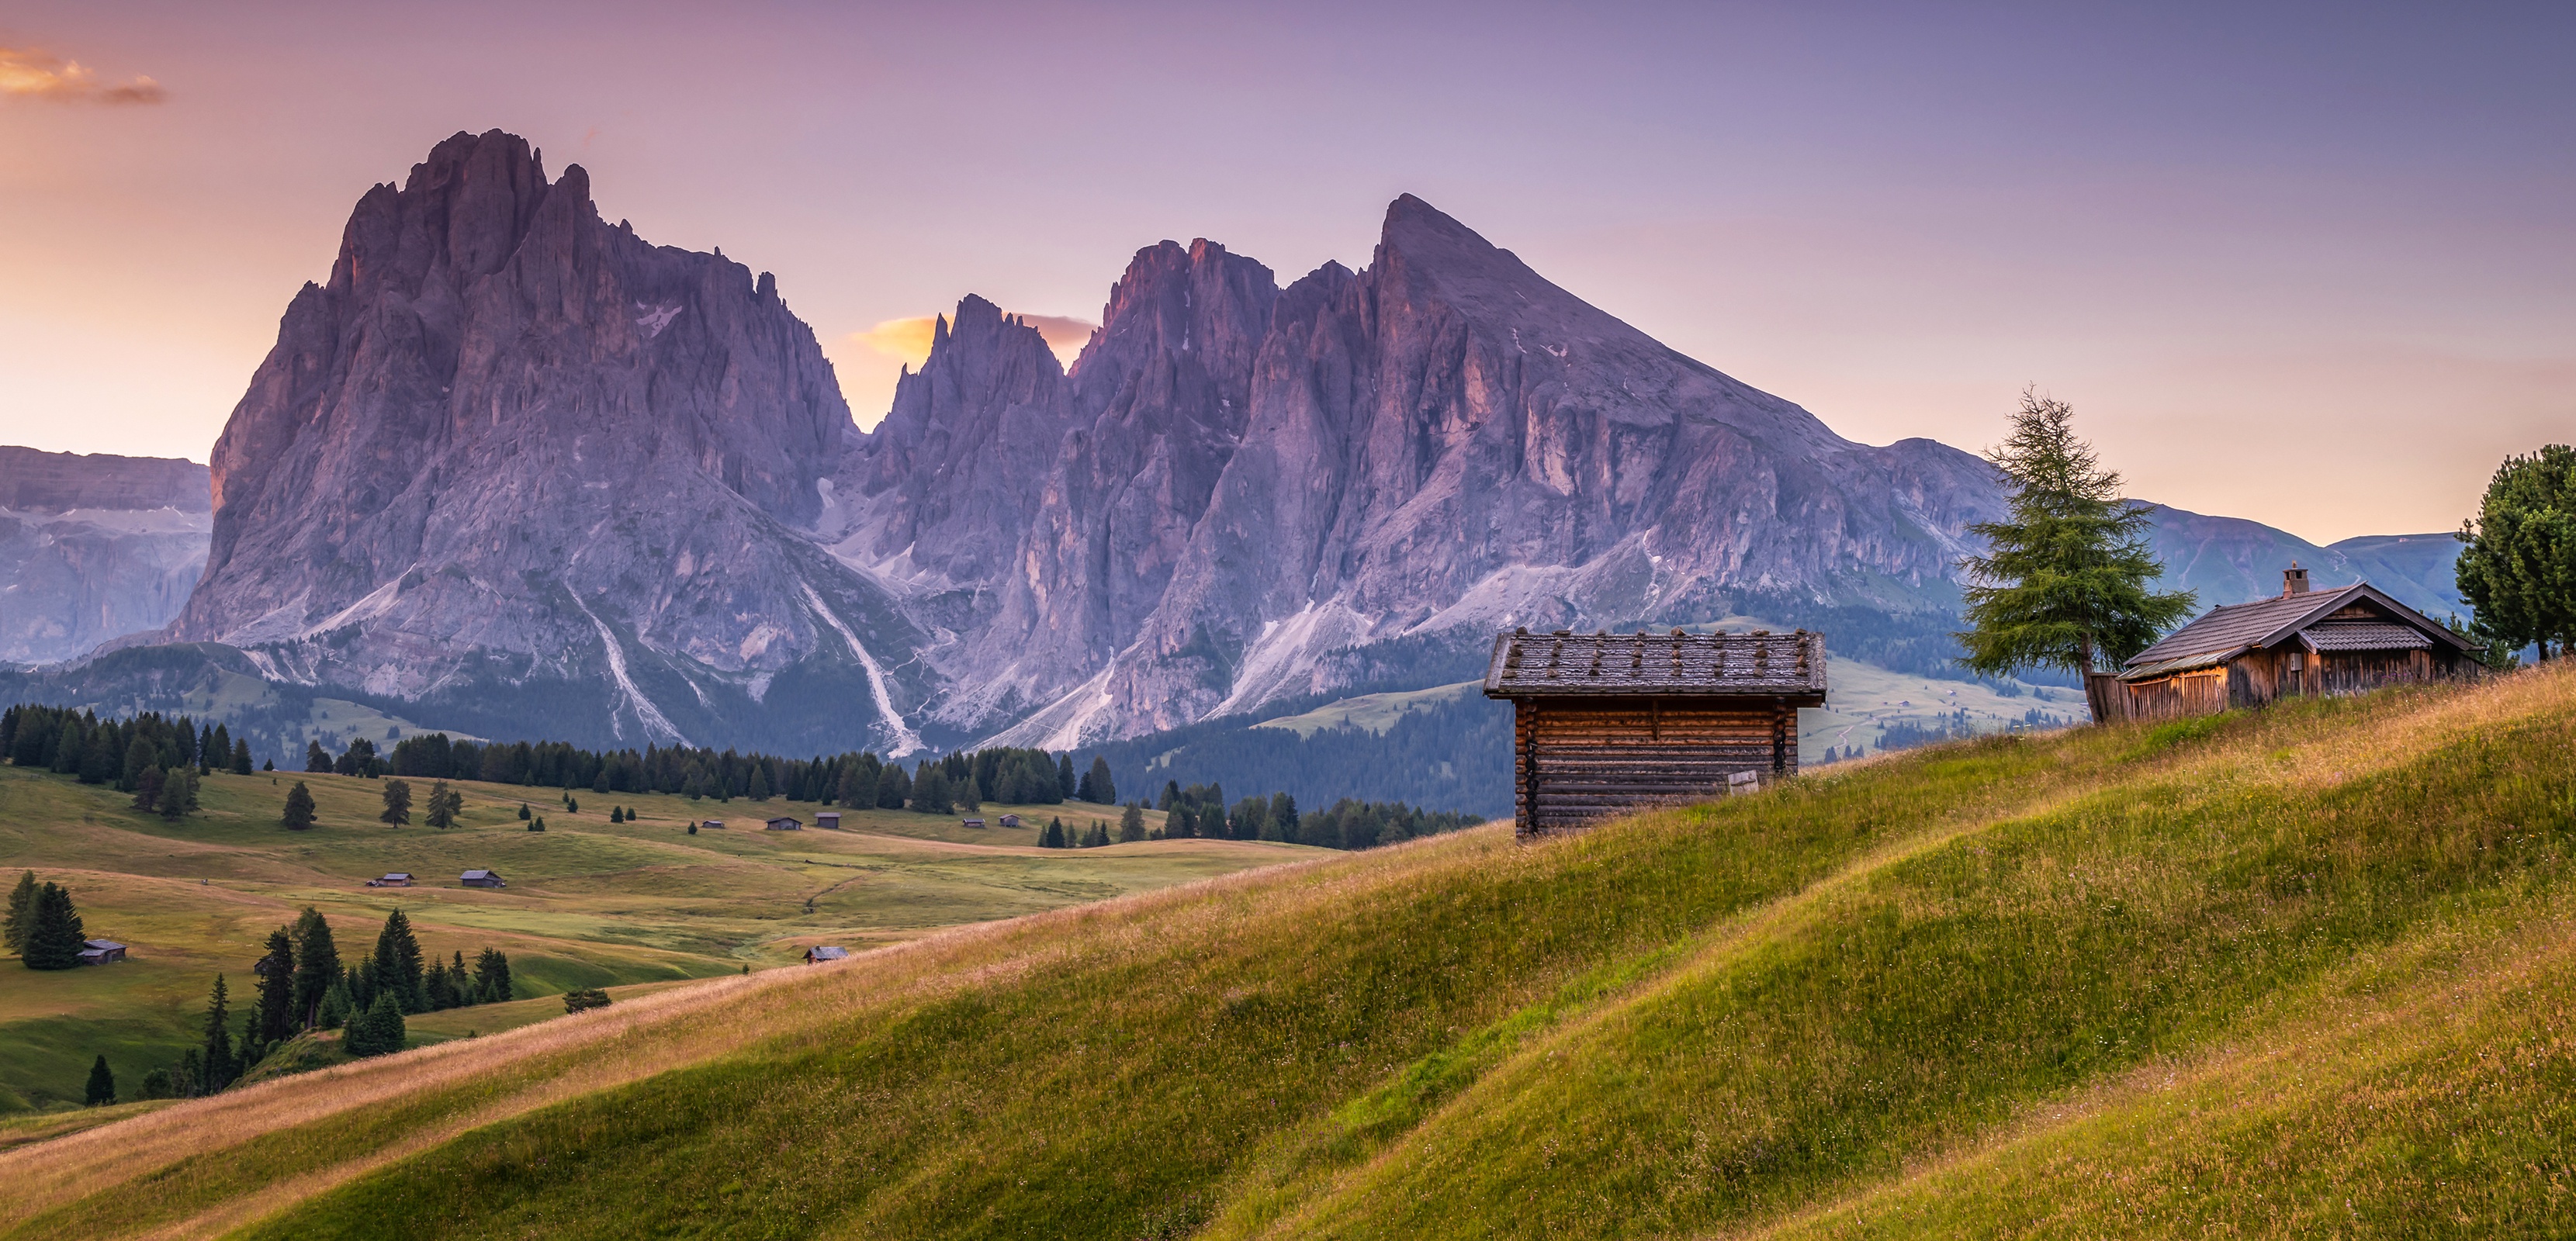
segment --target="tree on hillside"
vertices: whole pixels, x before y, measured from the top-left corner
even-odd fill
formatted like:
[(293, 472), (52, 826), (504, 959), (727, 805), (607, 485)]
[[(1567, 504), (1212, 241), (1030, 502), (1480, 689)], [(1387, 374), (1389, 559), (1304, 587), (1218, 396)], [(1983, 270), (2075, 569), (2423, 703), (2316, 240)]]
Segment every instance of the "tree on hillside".
[(333, 935), (326, 918), (311, 906), (306, 906), (299, 916), (293, 931), (295, 961), (293, 1007), (299, 1023), (309, 1027), (319, 1022), (323, 999), (340, 980), (342, 970)]
[(1057, 765), (1057, 802), (1076, 797), (1079, 785), (1073, 766), (1071, 755), (1069, 751), (1059, 755)]
[(2192, 611), (2192, 593), (2151, 591), (2163, 568), (2146, 547), (2150, 507), (2120, 497), (2121, 476), (2101, 468), (2093, 449), (2073, 433), (2071, 406), (2026, 390), (2005, 443), (1987, 453), (2010, 487), (2007, 520), (1972, 525), (1969, 531), (1986, 540), (1988, 552), (1961, 561), (1971, 580), (1963, 589), (1969, 631), (1956, 635), (1968, 653), (1958, 662), (1976, 673), (2000, 678), (2022, 669), (2057, 667), (2081, 674), (2128, 659)]
[(514, 998), (514, 986), (507, 956), (498, 950), (487, 947), (480, 952), (474, 968), (472, 994), (475, 1003), (503, 1002)]
[(84, 1100), (86, 1106), (98, 1106), (116, 1103), (116, 1086), (112, 1072), (103, 1054), (96, 1057), (85, 1087)]
[[(425, 823), (434, 828), (443, 829), (454, 826), (457, 811), (461, 808), (461, 796), (452, 792), (444, 780), (434, 782), (428, 795), (425, 811)], [(449, 801), (451, 797), (457, 798), (456, 804)]]
[(76, 968), (86, 939), (85, 927), (68, 890), (53, 882), (45, 882), (38, 891), (30, 930), (21, 952), (22, 962), (27, 968), (41, 970), (60, 970)]
[(285, 800), (282, 821), (289, 830), (304, 830), (312, 826), (316, 818), (314, 800), (305, 782), (295, 782)]
[(393, 994), (406, 1013), (424, 1012), (422, 953), (404, 912), (398, 908), (390, 913), (381, 932), (373, 955), (374, 979), (377, 992)]
[(753, 770), (747, 794), (750, 800), (757, 802), (764, 802), (772, 796), (772, 790), (768, 775), (766, 763), (753, 763)]
[(882, 768), (877, 781), (877, 794), (876, 805), (883, 809), (902, 809), (913, 796), (914, 791), (911, 779), (899, 763), (888, 763)]
[(2510, 651), (2534, 643), (2542, 660), (2567, 654), (2576, 637), (2576, 448), (2550, 444), (2534, 454), (2509, 456), (2493, 476), (2476, 518), (2466, 522), (2457, 537), (2467, 545), (2456, 560), (2455, 571), (2460, 594), (2474, 608), (2473, 632), (2482, 640)]
[(411, 790), (407, 781), (398, 778), (386, 780), (381, 791), (383, 807), (379, 817), (381, 822), (398, 827), (409, 824), (411, 815)]
[(368, 1057), (402, 1051), (407, 1039), (401, 1006), (392, 993), (379, 994), (363, 1013), (350, 1020), (342, 1040), (343, 1049), (353, 1056)]
[(219, 974), (212, 988), (204, 1021), (203, 1062), (200, 1072), (200, 1093), (208, 1095), (216, 1093), (232, 1083), (239, 1073), (229, 1023), (228, 993), (225, 977)]
[(298, 1024), (294, 1001), (295, 972), (293, 938), (287, 926), (280, 926), (267, 939), (264, 955), (255, 967), (257, 1000), (248, 1035), (261, 1043), (272, 1043), (291, 1036)]
[(133, 781), (133, 797), (130, 808), (140, 811), (159, 812), (163, 788), (166, 778), (161, 768), (156, 765), (144, 768)]
[(318, 738), (308, 741), (305, 771), (310, 774), (330, 774), (333, 770), (333, 760)]
[(158, 811), (164, 819), (175, 822), (199, 807), (198, 796), (200, 778), (195, 768), (183, 766), (169, 772), (165, 778), (158, 799)]
[(24, 872), (12, 890), (4, 924), (0, 924), (0, 932), (5, 932), (5, 943), (9, 952), (16, 953), (22, 952), (33, 929), (39, 888), (33, 872), (29, 870)]
[(522, 822), (530, 821), (533, 817), (529, 806), (525, 801), (519, 804), (518, 817)]
[(1118, 836), (1119, 842), (1132, 842), (1146, 840), (1147, 834), (1141, 804), (1132, 802), (1123, 809)]
[(952, 810), (948, 778), (942, 766), (935, 762), (925, 761), (913, 786), (912, 808), (919, 813), (946, 814)]
[(1088, 773), (1082, 777), (1076, 792), (1080, 799), (1094, 804), (1107, 805), (1117, 804), (1116, 790), (1109, 765), (1104, 757), (1095, 756)]
[(230, 760), (230, 769), (233, 774), (246, 776), (253, 773), (253, 762), (247, 739), (236, 739), (231, 747)]

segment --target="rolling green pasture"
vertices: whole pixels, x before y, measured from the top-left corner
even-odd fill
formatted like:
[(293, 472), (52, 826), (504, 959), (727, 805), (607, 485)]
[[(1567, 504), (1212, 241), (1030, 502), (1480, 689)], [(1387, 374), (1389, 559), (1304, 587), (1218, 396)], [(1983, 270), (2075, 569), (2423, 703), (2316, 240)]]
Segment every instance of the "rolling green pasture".
[[(58, 775), (0, 765), (0, 884), (29, 869), (72, 888), (90, 934), (131, 945), (126, 963), (50, 974), (0, 963), (0, 1115), (75, 1105), (93, 1057), (105, 1053), (126, 1091), (194, 1040), (214, 975), (227, 975), (238, 1015), (247, 1005), (267, 935), (309, 904), (331, 917), (344, 960), (355, 962), (392, 909), (405, 908), (426, 951), (441, 960), (493, 946), (509, 953), (521, 995), (544, 998), (575, 987), (625, 988), (797, 963), (809, 944), (861, 947), (904, 940), (938, 928), (1039, 912), (1308, 855), (1306, 848), (1250, 842), (1155, 841), (1082, 851), (1034, 847), (1047, 817), (1115, 822), (1115, 807), (986, 807), (987, 822), (1016, 809), (1029, 826), (966, 830), (955, 817), (896, 811), (846, 812), (844, 831), (766, 832), (758, 823), (773, 814), (815, 821), (815, 804), (576, 793), (580, 812), (564, 811), (558, 791), (460, 781), (467, 807), (458, 828), (382, 825), (380, 780), (284, 773), (205, 778), (202, 811), (176, 824), (128, 809), (125, 795)], [(549, 998), (420, 1017), (412, 1026), (425, 1042), (475, 1029), (488, 1034), (563, 1011)], [(308, 783), (321, 812), (315, 829), (290, 833), (278, 822), (284, 796), (297, 779)], [(467, 868), (497, 869), (511, 885), (503, 890), (464, 889), (457, 878)], [(364, 881), (394, 870), (415, 873), (419, 887), (372, 890)], [(530, 833), (515, 815), (523, 799), (549, 830)], [(635, 808), (639, 822), (610, 824), (610, 804)], [(725, 818), (728, 829), (686, 833), (691, 820)], [(413, 779), (415, 805), (424, 802), (430, 782)]]
[(1728, 1237), (2531, 1236), (2576, 1234), (2576, 678), (2563, 664), (2467, 687), (2420, 687), (2154, 727), (2093, 728), (1937, 746), (1524, 847), (1499, 825), (891, 943), (841, 964), (671, 985), (610, 1007), (155, 1110), (98, 1129), (0, 1151), (0, 1236), (484, 1237), (489, 1236)]

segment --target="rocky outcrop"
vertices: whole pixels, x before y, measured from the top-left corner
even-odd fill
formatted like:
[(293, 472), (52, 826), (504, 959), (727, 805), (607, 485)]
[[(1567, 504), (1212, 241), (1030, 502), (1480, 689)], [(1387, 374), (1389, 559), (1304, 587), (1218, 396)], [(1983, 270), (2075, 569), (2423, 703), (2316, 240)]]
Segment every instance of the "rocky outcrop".
[(214, 529), (207, 572), (168, 636), (245, 647), (282, 675), (465, 710), (522, 699), (599, 713), (580, 733), (638, 742), (803, 729), (805, 703), (770, 700), (770, 686), (791, 670), (802, 695), (824, 684), (850, 691), (845, 702), (811, 704), (854, 742), (902, 743), (901, 706), (920, 697), (868, 650), (908, 651), (919, 637), (878, 591), (819, 551), (802, 532), (824, 513), (824, 479), (855, 433), (830, 366), (773, 281), (721, 256), (653, 246), (598, 214), (580, 166), (551, 181), (524, 140), (497, 131), (443, 141), (400, 187), (379, 184), (358, 202), (327, 282), (303, 288), (213, 452)]
[(161, 628), (177, 613), (202, 572), (209, 538), (211, 500), (208, 468), (185, 460), (44, 452), (20, 447), (0, 447), (0, 661), (44, 663), (70, 659), (118, 636)]

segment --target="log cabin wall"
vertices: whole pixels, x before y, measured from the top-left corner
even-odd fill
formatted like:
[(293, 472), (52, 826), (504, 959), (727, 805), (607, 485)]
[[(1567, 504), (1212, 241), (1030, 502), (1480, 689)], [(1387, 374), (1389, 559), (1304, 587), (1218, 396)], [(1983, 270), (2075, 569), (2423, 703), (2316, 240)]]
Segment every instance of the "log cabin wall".
[(1626, 812), (1726, 795), (1731, 775), (1751, 772), (1764, 782), (1796, 774), (1795, 708), (1783, 698), (1735, 702), (1642, 700), (1607, 696), (1534, 698), (1515, 701), (1515, 809), (1518, 834), (1528, 836), (1565, 831)]

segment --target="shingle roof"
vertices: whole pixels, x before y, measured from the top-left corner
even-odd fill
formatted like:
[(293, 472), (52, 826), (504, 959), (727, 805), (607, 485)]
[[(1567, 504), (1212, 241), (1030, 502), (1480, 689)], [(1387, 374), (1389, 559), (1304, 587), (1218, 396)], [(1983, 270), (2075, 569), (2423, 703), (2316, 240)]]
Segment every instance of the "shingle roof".
[(460, 878), (469, 879), (483, 877), (495, 877), (493, 871), (481, 869), (465, 870)]
[[(2120, 675), (2134, 680), (2221, 662), (2246, 650), (2269, 646), (2298, 632), (2339, 634), (2336, 640), (2368, 643), (2374, 637), (2401, 631), (2413, 637), (2406, 642), (2326, 646), (2317, 649), (2353, 650), (2428, 647), (2439, 641), (2467, 651), (2469, 643), (2364, 582), (2347, 587), (2280, 596), (2244, 604), (2220, 605), (2131, 658)], [(2332, 613), (2365, 600), (2391, 620), (2325, 621)]]
[(815, 959), (844, 959), (849, 955), (845, 948), (834, 946), (818, 946), (809, 950), (809, 956)]
[(119, 942), (101, 939), (89, 939), (84, 941), (87, 948), (95, 950), (124, 950), (127, 946)]
[(2327, 620), (2317, 622), (2299, 631), (2308, 646), (2320, 651), (2351, 651), (2430, 648), (2433, 640), (2408, 625), (2387, 622), (2352, 620)]
[(1508, 698), (1554, 695), (1649, 695), (1665, 697), (1713, 695), (1783, 696), (1820, 699), (1828, 687), (1824, 635), (1812, 633), (1688, 634), (1676, 629), (1669, 634), (1538, 634), (1517, 630), (1497, 637), (1483, 689), (1489, 697)]

